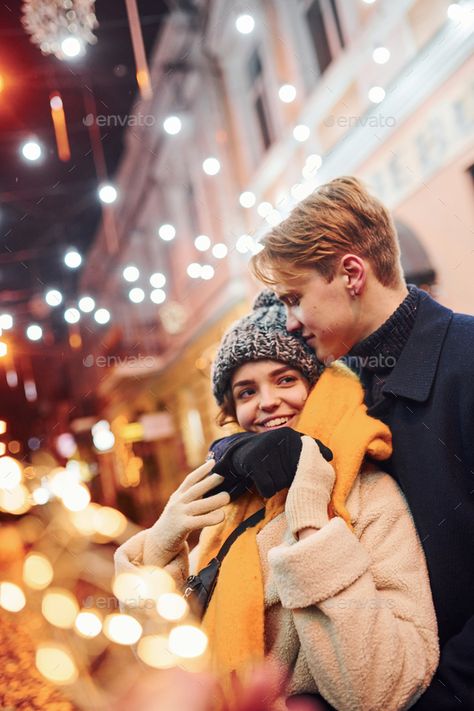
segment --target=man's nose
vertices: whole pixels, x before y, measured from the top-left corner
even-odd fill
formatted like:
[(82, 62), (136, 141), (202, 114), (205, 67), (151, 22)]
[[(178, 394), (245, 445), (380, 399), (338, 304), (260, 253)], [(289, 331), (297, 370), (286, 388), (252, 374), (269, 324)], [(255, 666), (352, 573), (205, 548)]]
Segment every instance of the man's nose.
[(301, 329), (303, 325), (296, 317), (293, 312), (291, 308), (287, 308), (286, 323), (286, 327), (289, 332), (292, 332)]

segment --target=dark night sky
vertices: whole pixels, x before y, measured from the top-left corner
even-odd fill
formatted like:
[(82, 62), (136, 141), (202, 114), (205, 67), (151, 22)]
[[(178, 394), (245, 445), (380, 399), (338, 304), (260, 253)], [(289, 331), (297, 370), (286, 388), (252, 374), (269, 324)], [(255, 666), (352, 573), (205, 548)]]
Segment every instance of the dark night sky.
[[(47, 287), (56, 287), (72, 298), (76, 296), (77, 272), (72, 272), (63, 265), (63, 256), (67, 247), (74, 246), (84, 255), (91, 244), (100, 218), (100, 208), (97, 196), (98, 181), (94, 165), (88, 131), (83, 121), (88, 112), (84, 102), (85, 85), (91, 87), (99, 113), (124, 115), (129, 113), (137, 94), (133, 54), (124, 0), (97, 0), (96, 9), (99, 26), (96, 30), (97, 44), (88, 47), (86, 57), (74, 62), (59, 61), (55, 56), (44, 56), (30, 40), (21, 23), (21, 0), (8, 0), (0, 5), (0, 73), (5, 83), (0, 95), (0, 312), (11, 312), (15, 319), (15, 327), (8, 335), (13, 350), (24, 351), (30, 347), (24, 336), (24, 328), (33, 320), (48, 328), (57, 345), (67, 336), (61, 309), (41, 318), (41, 300)], [(49, 96), (55, 89), (61, 92), (67, 121), (72, 157), (70, 162), (64, 164), (58, 159), (49, 106)], [(0, 416), (9, 419), (13, 413), (21, 414), (22, 429), (28, 428), (37, 416), (36, 406), (27, 406), (22, 387), (10, 390), (0, 369)], [(151, 51), (162, 21), (169, 9), (168, 4), (159, 0), (137, 0), (147, 53)], [(42, 375), (51, 373), (52, 362), (37, 343), (33, 349), (38, 353), (32, 359), (36, 380), (45, 383), (49, 399), (64, 396), (68, 386), (59, 361), (53, 369), (55, 382), (47, 387)], [(108, 175), (112, 178), (122, 153), (123, 129), (117, 126), (101, 128)], [(43, 143), (44, 153), (42, 160), (35, 163), (26, 162), (19, 153), (21, 143), (33, 135)]]

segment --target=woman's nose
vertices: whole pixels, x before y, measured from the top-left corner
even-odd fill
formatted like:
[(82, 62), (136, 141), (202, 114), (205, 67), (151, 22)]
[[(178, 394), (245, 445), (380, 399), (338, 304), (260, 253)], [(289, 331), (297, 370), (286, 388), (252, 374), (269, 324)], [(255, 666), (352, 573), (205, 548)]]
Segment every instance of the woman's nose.
[(260, 394), (260, 398), (259, 405), (260, 409), (268, 411), (274, 410), (278, 407), (280, 403), (280, 399), (277, 393), (273, 389), (269, 388), (268, 389), (262, 390)]

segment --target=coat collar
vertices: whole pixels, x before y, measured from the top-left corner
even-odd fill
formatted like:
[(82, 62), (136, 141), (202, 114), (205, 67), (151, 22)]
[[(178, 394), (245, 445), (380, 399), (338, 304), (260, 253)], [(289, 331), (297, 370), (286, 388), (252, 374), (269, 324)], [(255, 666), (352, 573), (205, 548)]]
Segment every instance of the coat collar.
[(412, 331), (404, 348), (396, 364), (387, 378), (382, 391), (385, 395), (401, 396), (421, 403), (428, 399), (435, 376), (443, 343), (453, 315), (452, 311), (434, 301), (426, 292), (420, 291), (420, 296), (417, 316)]

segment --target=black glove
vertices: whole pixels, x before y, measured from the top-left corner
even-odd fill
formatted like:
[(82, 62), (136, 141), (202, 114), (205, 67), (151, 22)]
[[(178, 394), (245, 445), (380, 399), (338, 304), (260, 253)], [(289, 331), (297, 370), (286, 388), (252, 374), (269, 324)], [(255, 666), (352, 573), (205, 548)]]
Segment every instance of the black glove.
[[(246, 433), (232, 437), (228, 447), (216, 463), (213, 470), (225, 478), (224, 482), (208, 494), (214, 494), (220, 491), (228, 491), (232, 501), (254, 486), (264, 498), (269, 498), (282, 489), (289, 488), (295, 475), (302, 448), (301, 433), (286, 427), (262, 433)], [(331, 450), (324, 446), (319, 440), (315, 440), (319, 447), (322, 455), (327, 461), (331, 461), (333, 457)], [(222, 451), (222, 444), (218, 449)]]

